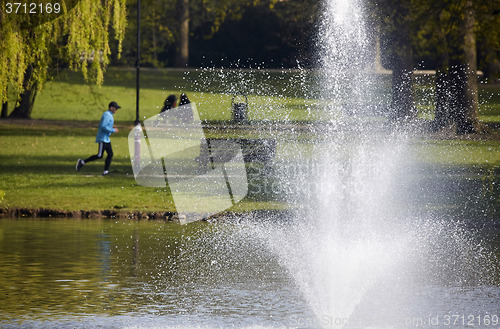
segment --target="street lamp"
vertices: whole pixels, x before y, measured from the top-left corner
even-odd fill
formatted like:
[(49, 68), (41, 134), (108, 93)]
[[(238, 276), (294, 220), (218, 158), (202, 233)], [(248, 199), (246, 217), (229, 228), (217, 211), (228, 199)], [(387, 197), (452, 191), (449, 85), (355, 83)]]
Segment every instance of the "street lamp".
[(137, 50), (136, 71), (136, 114), (135, 125), (139, 125), (140, 124), (139, 115), (139, 102), (140, 80), (140, 0), (137, 0)]

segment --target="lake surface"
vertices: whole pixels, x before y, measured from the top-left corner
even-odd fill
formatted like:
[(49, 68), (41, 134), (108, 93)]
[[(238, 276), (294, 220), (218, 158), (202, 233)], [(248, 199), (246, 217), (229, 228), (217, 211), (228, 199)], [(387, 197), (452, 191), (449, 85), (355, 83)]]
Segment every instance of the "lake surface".
[[(291, 267), (286, 267), (266, 240), (279, 235), (279, 226), (245, 223), (193, 223), (185, 226), (159, 221), (31, 219), (0, 219), (0, 328), (274, 328), (471, 328), (500, 328), (500, 283), (498, 279), (500, 245), (497, 231), (489, 229), (480, 232), (482, 247), (490, 250), (475, 264), (497, 267), (488, 272), (489, 278), (461, 275), (457, 281), (429, 280), (427, 276), (411, 276), (411, 285), (403, 278), (382, 279), (365, 291), (350, 315), (322, 314), (315, 307), (315, 301), (304, 295)], [(408, 289), (387, 293), (389, 281), (404, 281)], [(427, 261), (431, 263), (447, 261), (441, 258)], [(454, 271), (461, 271), (462, 263)], [(345, 271), (340, 265), (337, 271)], [(311, 268), (311, 276), (317, 269)], [(307, 246), (296, 245), (300, 249)]]

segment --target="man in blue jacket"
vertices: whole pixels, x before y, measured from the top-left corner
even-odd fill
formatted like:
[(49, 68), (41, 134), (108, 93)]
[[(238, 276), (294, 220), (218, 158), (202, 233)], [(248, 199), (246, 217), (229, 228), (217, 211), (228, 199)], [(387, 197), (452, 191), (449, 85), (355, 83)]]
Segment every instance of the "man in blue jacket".
[(78, 159), (76, 166), (77, 173), (86, 163), (102, 158), (104, 151), (107, 153), (104, 170), (102, 176), (109, 175), (109, 169), (113, 155), (113, 153), (110, 138), (111, 133), (117, 133), (118, 129), (114, 125), (114, 115), (119, 108), (122, 108), (115, 102), (113, 101), (109, 103), (108, 110), (105, 112), (103, 114), (100, 121), (96, 138), (96, 143), (98, 143), (98, 153), (84, 160)]

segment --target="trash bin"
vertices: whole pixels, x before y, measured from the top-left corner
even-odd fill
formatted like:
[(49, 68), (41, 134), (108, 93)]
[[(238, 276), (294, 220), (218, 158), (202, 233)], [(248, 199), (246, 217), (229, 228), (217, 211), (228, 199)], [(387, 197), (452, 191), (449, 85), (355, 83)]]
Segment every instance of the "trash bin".
[[(232, 117), (233, 121), (237, 123), (241, 123), (246, 122), (247, 118), (248, 100), (247, 96), (244, 94), (236, 94), (238, 95), (233, 95), (232, 102), (231, 100), (232, 108)], [(236, 102), (237, 97), (244, 97), (245, 101), (246, 102)]]

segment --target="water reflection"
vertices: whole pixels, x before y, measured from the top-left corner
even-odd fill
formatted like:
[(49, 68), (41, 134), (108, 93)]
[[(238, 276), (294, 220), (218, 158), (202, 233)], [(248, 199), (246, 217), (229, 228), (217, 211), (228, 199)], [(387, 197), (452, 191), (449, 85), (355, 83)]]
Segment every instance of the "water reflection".
[[(287, 272), (256, 234), (252, 225), (246, 224), (231, 225), (196, 223), (184, 226), (164, 222), (93, 220), (61, 220), (1, 219), (0, 227), (0, 327), (5, 328), (95, 328), (99, 327), (110, 328), (225, 328), (230, 327), (247, 328), (317, 328), (331, 323), (321, 323), (329, 319), (327, 314), (324, 319), (315, 317)], [(478, 315), (490, 314), (498, 308), (499, 281), (492, 285), (468, 284), (451, 287), (421, 282), (417, 294), (409, 290), (404, 297), (411, 301), (402, 312), (401, 305), (388, 303), (379, 298), (384, 295), (377, 287), (367, 294), (350, 321), (358, 320), (375, 327), (400, 327), (408, 317), (423, 317), (438, 311), (445, 315), (451, 312), (472, 313)], [(368, 319), (366, 309), (373, 311)], [(499, 242), (491, 240), (492, 247)], [(332, 321), (333, 327), (341, 328)]]
[(174, 314), (180, 317), (209, 317), (211, 322), (226, 318), (239, 319), (244, 322), (249, 317), (253, 323), (274, 322), (273, 317), (292, 311), (304, 311), (300, 298), (290, 285), (278, 266), (265, 252), (249, 250), (243, 258), (236, 257), (229, 248), (235, 248), (239, 242), (225, 243), (221, 231), (217, 245), (201, 236), (211, 229), (210, 224), (200, 223), (184, 226), (161, 222), (127, 222), (72, 220), (2, 220), (0, 227), (0, 296), (0, 312), (2, 320), (15, 321), (51, 321), (81, 316), (158, 316)]

